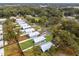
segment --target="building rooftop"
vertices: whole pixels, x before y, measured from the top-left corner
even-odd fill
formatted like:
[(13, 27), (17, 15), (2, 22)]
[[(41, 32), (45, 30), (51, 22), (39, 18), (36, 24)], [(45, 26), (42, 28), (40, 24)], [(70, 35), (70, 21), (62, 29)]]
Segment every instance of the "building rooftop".
[(0, 40), (4, 39), (3, 38), (3, 35), (0, 35)]
[(0, 32), (1, 31), (4, 29), (0, 28)]
[(16, 19), (16, 22), (24, 29), (31, 27), (31, 26), (26, 23), (22, 20), (20, 19)]
[(35, 37), (39, 35), (40, 33), (37, 31), (29, 33), (29, 37)]
[(0, 50), (0, 56), (4, 56), (4, 48), (3, 48), (1, 49)]
[(0, 25), (0, 28), (2, 28), (2, 25)]
[(17, 23), (21, 24), (26, 23), (22, 20), (16, 20)]
[(0, 47), (3, 47), (3, 41), (4, 40), (0, 41)]
[(1, 20), (0, 18), (0, 22), (4, 22), (6, 19), (7, 18), (2, 18)]
[(41, 45), (41, 48), (43, 52), (44, 52), (51, 48), (52, 44), (51, 42), (47, 42), (47, 43)]
[(26, 34), (30, 33), (36, 30), (33, 28), (27, 28), (29, 29), (25, 29)]
[(44, 36), (41, 36), (32, 38), (36, 44), (37, 43), (38, 43), (45, 40), (46, 38)]
[(0, 31), (0, 34), (3, 34), (3, 31)]
[(25, 28), (26, 26), (26, 28), (31, 27), (30, 25), (26, 24), (20, 24), (20, 26)]

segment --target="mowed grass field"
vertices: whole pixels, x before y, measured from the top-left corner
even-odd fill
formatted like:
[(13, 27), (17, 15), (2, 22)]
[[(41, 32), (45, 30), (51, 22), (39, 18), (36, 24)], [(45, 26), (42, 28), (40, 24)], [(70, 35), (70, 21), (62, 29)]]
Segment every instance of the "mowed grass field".
[(27, 41), (26, 41), (22, 43), (20, 43), (20, 46), (22, 50), (26, 49), (34, 45), (34, 43), (32, 39)]

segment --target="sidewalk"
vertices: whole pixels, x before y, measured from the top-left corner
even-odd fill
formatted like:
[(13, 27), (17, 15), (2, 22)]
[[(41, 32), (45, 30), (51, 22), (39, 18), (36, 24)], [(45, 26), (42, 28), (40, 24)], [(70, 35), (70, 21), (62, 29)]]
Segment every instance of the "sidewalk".
[(28, 50), (34, 47), (32, 46), (26, 49), (22, 50), (23, 52)]
[(30, 40), (32, 39), (27, 39), (22, 41), (18, 42), (21, 43), (22, 43), (26, 41)]

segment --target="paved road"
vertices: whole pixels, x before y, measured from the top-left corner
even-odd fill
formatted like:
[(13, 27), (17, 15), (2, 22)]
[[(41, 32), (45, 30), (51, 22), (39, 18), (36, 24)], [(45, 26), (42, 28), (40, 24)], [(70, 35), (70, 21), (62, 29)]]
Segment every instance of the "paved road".
[[(0, 47), (3, 47), (4, 46), (3, 41), (4, 43), (3, 38), (0, 38)], [(0, 56), (4, 56), (4, 48), (1, 48), (0, 51)], [(3, 31), (1, 30), (0, 29), (1, 33), (0, 31), (0, 37), (2, 37), (3, 35), (2, 36)], [(1, 23), (0, 26), (1, 29), (3, 27)]]
[(0, 50), (0, 56), (4, 56), (4, 48), (3, 48), (1, 49)]

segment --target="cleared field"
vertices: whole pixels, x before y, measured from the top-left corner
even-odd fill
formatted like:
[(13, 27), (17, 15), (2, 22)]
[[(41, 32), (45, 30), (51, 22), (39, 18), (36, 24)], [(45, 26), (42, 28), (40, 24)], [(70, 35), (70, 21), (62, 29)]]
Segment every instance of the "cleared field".
[(34, 45), (33, 40), (28, 40), (30, 41), (26, 41), (20, 44), (21, 49), (23, 50), (30, 47)]
[(18, 41), (21, 42), (19, 41), (27, 40), (29, 38), (25, 35), (21, 36), (19, 36)]
[(19, 49), (16, 43), (5, 47), (4, 48), (4, 55), (7, 56), (21, 56)]

